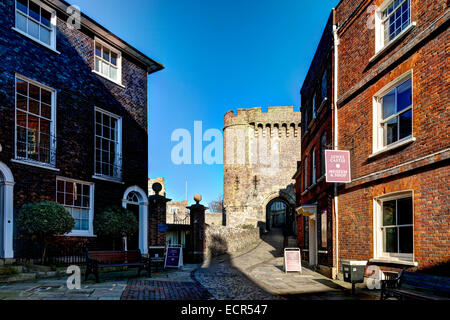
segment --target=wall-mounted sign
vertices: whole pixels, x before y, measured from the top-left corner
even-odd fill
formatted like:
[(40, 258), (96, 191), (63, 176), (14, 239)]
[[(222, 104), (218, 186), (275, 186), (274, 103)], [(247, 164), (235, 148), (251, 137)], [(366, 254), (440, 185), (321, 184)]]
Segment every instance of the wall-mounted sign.
[(347, 183), (351, 182), (350, 163), (350, 151), (334, 150), (325, 150), (325, 154), (326, 176), (326, 182), (339, 183)]
[(301, 260), (300, 249), (298, 248), (285, 248), (284, 253), (284, 267), (285, 273), (292, 271), (297, 272), (302, 272), (301, 265)]
[(178, 268), (182, 266), (183, 266), (183, 257), (182, 246), (180, 245), (178, 246), (171, 246), (167, 247), (164, 267), (166, 268), (167, 267)]

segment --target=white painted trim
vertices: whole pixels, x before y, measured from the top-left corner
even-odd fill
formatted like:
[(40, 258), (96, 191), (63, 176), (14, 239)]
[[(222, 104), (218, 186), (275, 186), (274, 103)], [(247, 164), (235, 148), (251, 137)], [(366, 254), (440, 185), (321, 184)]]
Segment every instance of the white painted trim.
[[(380, 195), (373, 198), (373, 245), (374, 259), (395, 263), (399, 263), (403, 261), (407, 263), (414, 263), (415, 249), (414, 233), (415, 225), (414, 221), (415, 216), (414, 197), (414, 190), (401, 190), (398, 191)], [(403, 254), (399, 253), (397, 254), (387, 253), (383, 252), (383, 235), (381, 229), (383, 224), (382, 209), (382, 205), (384, 201), (406, 198), (411, 196), (412, 200), (412, 216), (413, 238), (413, 253), (409, 254)]]
[[(94, 69), (91, 71), (93, 72), (118, 85), (124, 88), (125, 88), (122, 83), (122, 52), (118, 49), (114, 47), (106, 42), (100, 39), (99, 37), (95, 36), (94, 39), (94, 50), (93, 54), (94, 60)], [(104, 47), (117, 54), (117, 80), (115, 80), (111, 78), (106, 76), (95, 70), (95, 49), (96, 43), (98, 43)]]
[(129, 201), (127, 201), (127, 197), (130, 192), (135, 192), (140, 196), (139, 203), (139, 248), (142, 254), (148, 254), (148, 200), (147, 193), (142, 190), (139, 186), (131, 186), (125, 190), (122, 200), (122, 207), (126, 208)]
[[(50, 7), (38, 0), (31, 0), (36, 4), (51, 13), (50, 26), (51, 24), (50, 45), (49, 45), (34, 37), (27, 33), (20, 30), (15, 27), (17, 22), (16, 19), (16, 14), (18, 10), (17, 7), (17, 1), (15, 0), (14, 3), (14, 27), (12, 27), (13, 30), (25, 36), (39, 44), (55, 52), (55, 53), (60, 54), (56, 49), (57, 19), (56, 11)], [(35, 21), (37, 21), (25, 13), (21, 12), (22, 15)]]
[(0, 198), (2, 198), (0, 210), (0, 233), (1, 237), (0, 242), (0, 258), (14, 258), (13, 245), (13, 232), (14, 216), (13, 212), (14, 186), (14, 178), (12, 173), (8, 166), (2, 162), (0, 162), (0, 172), (4, 178), (4, 182), (0, 182), (0, 192), (4, 191)]
[(109, 182), (121, 184), (124, 184), (124, 182), (120, 180), (104, 176), (97, 175), (93, 175), (92, 178), (95, 179), (96, 179)]
[(111, 79), (112, 78), (109, 78), (99, 72), (95, 70), (92, 70), (92, 73), (94, 73), (111, 82), (123, 88), (127, 88), (124, 85)]
[(39, 168), (53, 171), (58, 172), (61, 170), (57, 168), (56, 167), (43, 165), (39, 162), (36, 162), (31, 160), (27, 160), (11, 159), (10, 161), (14, 163), (16, 163), (24, 165), (31, 166)]
[(94, 232), (93, 224), (94, 216), (94, 206), (95, 200), (94, 202), (95, 192), (95, 183), (91, 182), (74, 179), (61, 176), (57, 176), (55, 181), (56, 202), (58, 198), (57, 199), (58, 187), (57, 189), (58, 180), (63, 181), (82, 184), (90, 186), (90, 197), (89, 226), (89, 230), (87, 231), (76, 230), (63, 235), (63, 236), (78, 237), (95, 237)]

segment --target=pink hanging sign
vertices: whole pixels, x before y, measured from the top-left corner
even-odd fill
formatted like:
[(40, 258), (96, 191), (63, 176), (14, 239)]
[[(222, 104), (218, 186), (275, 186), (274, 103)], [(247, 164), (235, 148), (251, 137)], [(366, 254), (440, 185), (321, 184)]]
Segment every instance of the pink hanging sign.
[(351, 182), (350, 163), (350, 151), (334, 150), (325, 150), (326, 182), (337, 183), (347, 183)]

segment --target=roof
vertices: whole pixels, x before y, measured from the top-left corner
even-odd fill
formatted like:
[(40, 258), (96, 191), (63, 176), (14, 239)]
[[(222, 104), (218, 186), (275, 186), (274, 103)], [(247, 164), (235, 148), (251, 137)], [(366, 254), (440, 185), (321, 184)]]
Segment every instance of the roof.
[[(130, 56), (144, 64), (147, 68), (148, 75), (158, 71), (164, 69), (164, 66), (149, 57), (123, 40), (101, 25), (83, 13), (81, 13), (81, 22), (82, 26), (88, 29), (100, 38), (121, 50), (121, 51), (126, 53)], [(72, 5), (63, 0), (41, 0), (59, 11), (63, 14), (67, 16), (67, 8)]]

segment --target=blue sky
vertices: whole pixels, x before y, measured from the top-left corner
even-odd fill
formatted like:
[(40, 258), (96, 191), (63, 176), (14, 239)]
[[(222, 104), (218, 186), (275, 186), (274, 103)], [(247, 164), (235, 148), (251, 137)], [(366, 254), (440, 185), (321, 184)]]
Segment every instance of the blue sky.
[(171, 160), (171, 150), (177, 143), (171, 141), (171, 133), (178, 128), (186, 128), (193, 133), (194, 121), (202, 121), (204, 131), (210, 128), (223, 129), (223, 116), (227, 111), (241, 108), (292, 105), (298, 109), (300, 102), (299, 91), (307, 72), (331, 9), (338, 4), (337, 0), (129, 0), (68, 0), (72, 4), (78, 5), (84, 13), (144, 53), (164, 65), (165, 69), (149, 76), (149, 177), (161, 176), (165, 178), (168, 197), (177, 200), (185, 199), (185, 180), (188, 180), (188, 199), (191, 204), (194, 193), (202, 193), (205, 205), (223, 192), (223, 165), (174, 165)]

